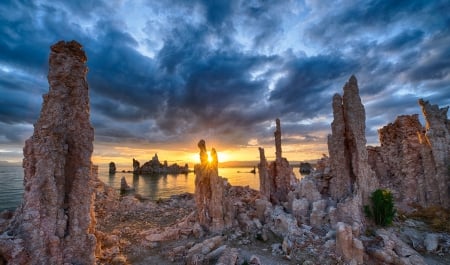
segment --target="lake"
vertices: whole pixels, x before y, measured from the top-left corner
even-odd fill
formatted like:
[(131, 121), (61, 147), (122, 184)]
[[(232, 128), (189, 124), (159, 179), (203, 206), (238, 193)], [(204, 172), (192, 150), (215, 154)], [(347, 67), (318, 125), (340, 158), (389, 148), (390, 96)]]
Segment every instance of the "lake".
[[(115, 174), (109, 174), (109, 169), (106, 164), (105, 166), (99, 166), (98, 176), (100, 180), (119, 191), (121, 177), (125, 176), (128, 184), (135, 188), (136, 192), (153, 200), (160, 198), (167, 198), (173, 195), (187, 192), (194, 193), (195, 187), (195, 173), (172, 175), (174, 174), (160, 175), (140, 175), (129, 173), (124, 173), (118, 172)], [(14, 209), (20, 204), (23, 194), (23, 168), (19, 166), (0, 166), (0, 211), (7, 209)], [(236, 186), (248, 186), (259, 191), (259, 175), (249, 172), (254, 168), (229, 168), (219, 168), (219, 175), (227, 178), (230, 184)], [(301, 178), (297, 167), (294, 170), (297, 178)]]

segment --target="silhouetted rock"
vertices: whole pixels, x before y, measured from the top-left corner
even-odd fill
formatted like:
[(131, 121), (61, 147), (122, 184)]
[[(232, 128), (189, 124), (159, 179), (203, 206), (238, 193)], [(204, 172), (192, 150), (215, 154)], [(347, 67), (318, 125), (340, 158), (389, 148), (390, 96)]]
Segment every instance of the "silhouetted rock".
[(200, 140), (198, 144), (200, 151), (200, 159), (201, 163), (195, 166), (195, 172), (196, 176), (195, 181), (195, 199), (197, 207), (197, 214), (199, 223), (213, 231), (220, 231), (226, 228), (231, 227), (235, 218), (235, 214), (232, 197), (228, 196), (230, 185), (227, 180), (219, 176), (218, 175), (218, 163), (217, 154), (214, 148), (211, 151), (212, 162), (208, 162), (208, 157), (204, 140)]
[(292, 187), (297, 181), (292, 168), (286, 158), (282, 158), (281, 137), (281, 131), (279, 118), (276, 121), (276, 131), (274, 132), (276, 156), (276, 160), (268, 165), (263, 148), (259, 148), (260, 156), (260, 162), (258, 166), (260, 182), (260, 192), (274, 203), (282, 203), (288, 200), (287, 196)]
[[(51, 47), (48, 78), (50, 88), (44, 99), (40, 116), (34, 127), (33, 136), (26, 141), (24, 149), (24, 181), (25, 191), (22, 205), (18, 208), (9, 232), (12, 237), (6, 239), (2, 238), (0, 244), (0, 251), (10, 264), (94, 264), (96, 241), (94, 234), (95, 217), (93, 209), (93, 182), (96, 178), (96, 167), (92, 167), (91, 158), (93, 147), (94, 130), (90, 124), (88, 86), (86, 80), (86, 57), (81, 45), (74, 41), (68, 42), (60, 41)], [(15, 250), (11, 252), (13, 244)]]
[(181, 166), (176, 163), (172, 164), (173, 165), (168, 165), (167, 161), (165, 159), (164, 163), (160, 163), (159, 159), (157, 154), (155, 154), (150, 161), (145, 162), (140, 168), (138, 163), (134, 164), (137, 168), (134, 168), (134, 173), (143, 174), (185, 174), (189, 173), (189, 168), (187, 164), (183, 166)]
[(139, 161), (138, 161), (133, 158), (132, 162), (133, 168), (133, 173), (137, 174), (138, 173), (140, 172), (140, 165)]
[(111, 174), (115, 174), (116, 172), (116, 166), (114, 162), (110, 162), (109, 165), (109, 173)]
[(310, 174), (312, 172), (313, 168), (311, 164), (306, 162), (301, 162), (299, 168), (299, 172), (302, 174)]
[(129, 185), (127, 182), (125, 177), (124, 176), (121, 178), (120, 193), (123, 194), (124, 194), (134, 191), (135, 189), (130, 186)]

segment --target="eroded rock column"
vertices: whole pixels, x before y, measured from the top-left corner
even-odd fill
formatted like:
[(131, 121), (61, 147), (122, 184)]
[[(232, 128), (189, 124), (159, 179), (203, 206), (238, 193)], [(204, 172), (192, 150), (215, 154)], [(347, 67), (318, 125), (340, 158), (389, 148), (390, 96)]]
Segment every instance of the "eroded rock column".
[(201, 139), (198, 144), (200, 151), (200, 161), (201, 163), (195, 166), (195, 172), (196, 176), (195, 181), (195, 198), (197, 209), (197, 218), (200, 224), (212, 231), (220, 231), (226, 228), (231, 227), (235, 218), (235, 213), (232, 200), (227, 195), (230, 186), (226, 180), (218, 175), (218, 159), (217, 154), (214, 148), (211, 151), (211, 161), (208, 161), (208, 156), (205, 141)]
[(352, 75), (349, 80), (344, 86), (344, 92), (342, 98), (337, 93), (333, 98), (333, 108), (334, 120), (332, 124), (332, 133), (328, 140), (331, 168), (334, 176), (331, 180), (330, 187), (330, 192), (333, 198), (339, 201), (353, 194), (357, 194), (361, 197), (363, 204), (368, 204), (368, 199), (371, 192), (377, 188), (378, 184), (374, 173), (371, 169), (368, 163), (368, 155), (366, 147), (365, 128), (365, 111), (359, 95), (359, 90), (356, 78)]
[(271, 192), (271, 187), (273, 187), (274, 186), (273, 181), (269, 174), (268, 168), (268, 164), (266, 159), (264, 149), (260, 147), (259, 150), (260, 158), (260, 162), (258, 165), (258, 170), (260, 182), (260, 193), (269, 200)]
[(438, 105), (432, 105), (427, 101), (420, 99), (418, 102), (421, 107), (426, 123), (425, 130), (426, 143), (432, 148), (432, 154), (435, 165), (434, 164), (436, 173), (435, 178), (438, 185), (438, 194), (439, 196), (437, 204), (438, 204), (446, 208), (450, 208), (450, 120), (447, 118), (448, 106), (444, 108), (439, 108)]
[(86, 57), (81, 45), (74, 41), (68, 42), (60, 41), (51, 47), (48, 78), (49, 84), (49, 92), (43, 96), (43, 104), (39, 119), (34, 126), (34, 134), (25, 142), (23, 163), (25, 192), (22, 205), (18, 208), (10, 234), (14, 235), (16, 244), (21, 242), (22, 252), (9, 256), (11, 264), (94, 264), (96, 240), (94, 233), (95, 219), (93, 209), (93, 181), (95, 177), (91, 172), (92, 167), (91, 160), (93, 145), (94, 131), (90, 123), (88, 87), (86, 80)]
[(260, 162), (258, 166), (260, 182), (260, 188), (261, 194), (274, 203), (281, 203), (289, 201), (287, 196), (293, 184), (297, 182), (295, 175), (292, 168), (286, 158), (282, 158), (281, 137), (281, 131), (280, 120), (276, 118), (276, 129), (274, 133), (276, 156), (276, 160), (268, 164), (264, 153), (264, 149), (260, 147)]

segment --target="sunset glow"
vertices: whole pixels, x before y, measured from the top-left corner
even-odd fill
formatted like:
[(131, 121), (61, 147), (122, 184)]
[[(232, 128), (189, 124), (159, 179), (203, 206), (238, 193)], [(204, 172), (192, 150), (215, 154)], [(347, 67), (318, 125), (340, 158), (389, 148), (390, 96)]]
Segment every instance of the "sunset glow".
[[(120, 168), (130, 170), (133, 157), (143, 163), (157, 154), (162, 162), (194, 165), (199, 162), (197, 142), (204, 138), (208, 150), (214, 147), (218, 153), (218, 162), (259, 160), (258, 147), (263, 147), (268, 161), (274, 158), (273, 141), (274, 119), (281, 119), (283, 154), (290, 162), (317, 159), (328, 152), (326, 144), (333, 115), (332, 98), (353, 73), (357, 77), (366, 114), (366, 136), (368, 145), (378, 145), (377, 130), (401, 115), (418, 114), (417, 99), (422, 98), (440, 106), (450, 105), (448, 64), (442, 63), (447, 54), (449, 39), (447, 14), (441, 11), (448, 1), (381, 1), (363, 1), (357, 5), (350, 1), (344, 1), (338, 5), (328, 5), (315, 1), (187, 1), (182, 4), (171, 1), (114, 1), (96, 2), (95, 7), (60, 0), (57, 4), (44, 0), (33, 6), (21, 1), (6, 1), (3, 8), (1, 35), (4, 51), (0, 63), (0, 91), (3, 102), (0, 107), (0, 161), (22, 162), (24, 141), (31, 136), (42, 105), (42, 95), (48, 92), (49, 85), (47, 80), (49, 47), (57, 40), (78, 40), (87, 56), (90, 114), (95, 135), (93, 161), (97, 164), (118, 163)], [(17, 23), (21, 30), (11, 27)]]

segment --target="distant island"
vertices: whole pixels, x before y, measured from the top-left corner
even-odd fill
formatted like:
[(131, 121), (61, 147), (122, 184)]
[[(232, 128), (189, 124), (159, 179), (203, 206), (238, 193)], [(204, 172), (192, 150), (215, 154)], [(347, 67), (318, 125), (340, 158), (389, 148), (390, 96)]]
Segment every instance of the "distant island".
[(166, 159), (163, 163), (160, 162), (157, 154), (155, 154), (151, 160), (146, 162), (141, 166), (138, 160), (133, 159), (133, 173), (136, 174), (185, 174), (189, 173), (189, 167), (187, 163), (183, 166), (181, 166), (176, 163), (169, 165)]

